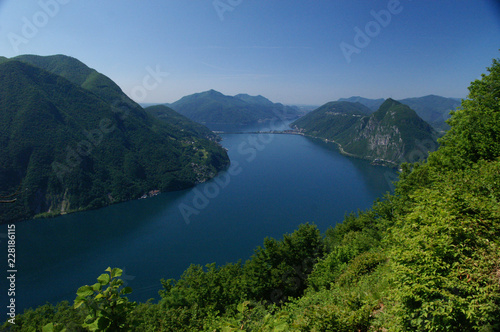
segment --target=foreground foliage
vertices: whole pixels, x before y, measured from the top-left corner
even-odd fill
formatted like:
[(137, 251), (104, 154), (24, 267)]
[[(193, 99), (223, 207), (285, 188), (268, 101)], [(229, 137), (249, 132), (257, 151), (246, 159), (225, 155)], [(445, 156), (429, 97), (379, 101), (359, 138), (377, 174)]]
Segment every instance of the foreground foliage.
[[(98, 282), (91, 286), (86, 285), (79, 288), (77, 292), (77, 297), (74, 302), (74, 308), (77, 309), (82, 306), (89, 312), (82, 325), (82, 327), (86, 328), (91, 331), (105, 331), (128, 330), (136, 325), (136, 320), (132, 312), (136, 305), (135, 301), (130, 303), (124, 295), (132, 293), (132, 289), (128, 287), (121, 288), (123, 281), (117, 278), (121, 276), (123, 271), (117, 268), (113, 269), (109, 268), (105, 270), (109, 274), (103, 274), (97, 278)], [(132, 316), (131, 320), (128, 316)]]
[[(371, 210), (347, 215), (344, 221), (321, 236), (314, 225), (306, 224), (280, 240), (266, 239), (247, 262), (217, 266), (211, 263), (205, 267), (193, 265), (177, 280), (162, 280), (161, 300), (157, 303), (147, 302), (134, 307), (122, 296), (130, 290), (115, 288), (115, 298), (127, 304), (119, 314), (127, 314), (127, 321), (114, 330), (130, 330), (129, 322), (136, 321), (135, 331), (500, 331), (500, 120), (500, 63), (495, 60), (489, 74), (471, 84), (469, 98), (450, 120), (452, 128), (441, 140), (441, 147), (424, 163), (404, 165), (395, 193), (375, 203)], [(3, 325), (13, 331), (28, 331), (45, 329), (78, 331), (89, 327), (85, 317), (97, 317), (90, 304), (74, 309), (64, 302), (56, 306), (46, 305), (17, 316), (15, 326)], [(101, 288), (100, 282), (95, 288), (80, 288), (77, 304)]]

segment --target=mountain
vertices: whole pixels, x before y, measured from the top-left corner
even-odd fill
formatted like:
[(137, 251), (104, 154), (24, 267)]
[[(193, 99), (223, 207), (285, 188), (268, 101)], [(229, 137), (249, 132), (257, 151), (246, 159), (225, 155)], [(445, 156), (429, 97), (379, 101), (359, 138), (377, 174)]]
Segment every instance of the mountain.
[(21, 55), (11, 59), (27, 63), (64, 78), (77, 85), (95, 94), (114, 106), (119, 108), (126, 107), (128, 111), (134, 110), (139, 113), (143, 113), (142, 107), (127, 97), (116, 83), (106, 76), (89, 67), (77, 59), (63, 55), (44, 56), (28, 55)]
[(338, 135), (345, 132), (356, 123), (358, 122), (361, 117), (369, 115), (371, 111), (370, 109), (360, 103), (355, 103), (339, 101), (334, 102), (330, 102), (320, 107), (304, 116), (292, 123), (292, 125), (303, 129), (309, 135), (328, 139), (332, 139)]
[(450, 118), (450, 111), (455, 110), (461, 105), (461, 99), (449, 98), (433, 95), (429, 95), (424, 97), (414, 98), (407, 98), (399, 101), (413, 109), (421, 118), (432, 126), (438, 131), (443, 132), (447, 131), (450, 127), (445, 121)]
[(226, 151), (216, 143), (206, 139), (207, 134), (196, 126), (181, 128), (180, 122), (167, 123), (149, 114), (127, 97), (113, 81), (75, 59), (63, 56), (47, 57), (30, 56), (13, 58), (0, 64), (0, 196), (9, 198), (10, 203), (0, 204), (0, 222), (11, 222), (41, 215), (52, 215), (105, 206), (117, 202), (138, 198), (152, 190), (165, 191), (183, 189), (212, 177), (229, 163)]
[[(461, 99), (455, 98), (448, 98), (434, 95), (422, 96), (424, 97), (408, 98), (400, 100), (398, 101), (406, 105), (407, 105), (417, 113), (421, 118), (432, 126), (436, 130), (441, 133), (443, 133), (450, 128), (449, 126), (445, 121), (450, 118), (450, 111), (455, 110), (461, 105)], [(339, 101), (359, 102), (374, 111), (380, 107), (384, 101), (384, 99), (369, 99), (357, 96), (356, 97), (344, 98), (340, 98)]]
[(354, 97), (346, 98), (342, 98), (338, 99), (338, 101), (342, 101), (353, 102), (353, 103), (357, 102), (362, 104), (366, 106), (373, 111), (375, 111), (382, 105), (385, 100), (386, 99), (381, 98), (377, 99), (371, 99), (365, 98), (358, 96), (352, 96)]
[(264, 97), (260, 95), (256, 96), (251, 96), (247, 94), (240, 94), (233, 96), (236, 98), (246, 102), (250, 104), (259, 105), (265, 107), (272, 107), (275, 105), (271, 101)]
[(349, 155), (370, 160), (374, 163), (391, 166), (396, 166), (403, 162), (415, 162), (417, 158), (422, 159), (426, 157), (428, 152), (437, 149), (437, 132), (417, 115), (415, 111), (403, 104), (391, 99), (387, 99), (376, 112), (371, 114), (369, 109), (359, 103), (341, 102), (333, 102), (326, 104), (296, 121), (291, 124), (308, 135), (334, 141), (338, 144), (342, 152)]
[(168, 106), (192, 120), (206, 125), (210, 128), (216, 125), (224, 124), (239, 125), (247, 125), (271, 120), (275, 118), (286, 119), (296, 119), (302, 112), (296, 107), (285, 106), (278, 103), (273, 103), (267, 99), (261, 96), (250, 96), (246, 94), (241, 94), (234, 96), (228, 96), (214, 90), (194, 94), (186, 96)]
[[(442, 139), (442, 144), (424, 163), (408, 164), (403, 167), (394, 193), (377, 199), (371, 209), (351, 213), (321, 234), (315, 225), (303, 224), (297, 230), (278, 239), (267, 237), (246, 262), (201, 265), (192, 263), (179, 279), (161, 279), (160, 300), (137, 304), (127, 299), (132, 290), (112, 293), (104, 291), (98, 286), (111, 280), (116, 290), (127, 278), (120, 268), (108, 268), (105, 274), (79, 288), (73, 305), (65, 301), (28, 310), (4, 322), (0, 329), (7, 331), (36, 331), (60, 329), (76, 330), (100, 323), (99, 319), (111, 309), (115, 313), (103, 324), (129, 326), (138, 331), (197, 331), (201, 330), (224, 331), (500, 331), (500, 313), (499, 254), (500, 232), (500, 108), (498, 102), (500, 87), (500, 59), (495, 59), (489, 74), (471, 83), (469, 98), (462, 102), (461, 110), (452, 115), (451, 128)], [(390, 100), (377, 116), (382, 119), (397, 111), (412, 118), (411, 112)], [(123, 305), (113, 307), (116, 299)]]
[(26, 63), (67, 79), (72, 83), (96, 95), (112, 106), (115, 113), (120, 113), (127, 116), (132, 114), (145, 121), (145, 113), (142, 107), (127, 96), (116, 83), (106, 76), (89, 67), (77, 59), (63, 55), (42, 56), (32, 55), (21, 55), (11, 59)]
[(177, 136), (182, 137), (191, 137), (189, 136), (203, 137), (210, 140), (216, 141), (220, 141), (220, 137), (203, 125), (193, 121), (184, 116), (165, 105), (156, 105), (143, 108), (147, 113), (163, 121), (165, 126), (169, 127), (171, 132), (175, 132)]
[(251, 96), (247, 94), (239, 94), (234, 97), (249, 103), (249, 104), (254, 106), (265, 110), (271, 115), (270, 119), (274, 118), (287, 119), (294, 119), (306, 113), (306, 112), (302, 110), (296, 106), (285, 105), (281, 103), (274, 103), (268, 99), (260, 95), (256, 96)]

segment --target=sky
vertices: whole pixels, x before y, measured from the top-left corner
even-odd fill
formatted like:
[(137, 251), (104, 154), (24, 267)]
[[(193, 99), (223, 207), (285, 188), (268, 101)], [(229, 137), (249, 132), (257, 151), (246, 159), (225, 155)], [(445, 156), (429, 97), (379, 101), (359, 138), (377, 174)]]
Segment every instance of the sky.
[(318, 105), (344, 97), (389, 98), (400, 99), (434, 94), (448, 97), (465, 98), (471, 81), (479, 78), (499, 55), (500, 43), (500, 5), (494, 0), (188, 0), (31, 0), (0, 0), (0, 56), (12, 57), (21, 54), (53, 55), (62, 54), (74, 57), (114, 80), (131, 99), (144, 103), (171, 103), (186, 95), (213, 89), (228, 95), (242, 93), (265, 96), (274, 102), (287, 104)]

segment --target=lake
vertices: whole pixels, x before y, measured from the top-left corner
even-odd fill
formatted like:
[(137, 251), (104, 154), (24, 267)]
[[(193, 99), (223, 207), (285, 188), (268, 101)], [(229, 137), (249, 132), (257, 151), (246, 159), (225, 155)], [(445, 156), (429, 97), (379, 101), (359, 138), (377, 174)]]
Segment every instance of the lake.
[[(108, 266), (121, 268), (125, 271), (123, 279), (134, 290), (129, 299), (143, 301), (157, 296), (161, 288), (160, 279), (177, 278), (192, 263), (204, 265), (213, 262), (220, 264), (249, 259), (257, 245), (262, 245), (265, 237), (281, 238), (284, 233), (291, 233), (302, 223), (315, 223), (322, 232), (341, 221), (346, 213), (369, 208), (375, 199), (391, 189), (390, 180), (394, 180), (395, 172), (386, 168), (371, 166), (368, 162), (346, 157), (340, 154), (334, 144), (297, 135), (273, 134), (223, 134), (222, 145), (227, 148), (232, 164), (230, 168), (212, 180), (185, 191), (166, 193), (151, 198), (118, 204), (103, 209), (72, 214), (51, 219), (32, 220), (16, 224), (16, 307), (18, 314), (25, 308), (65, 300), (74, 301), (76, 290), (82, 285), (95, 283), (97, 278)], [(6, 253), (7, 225), (2, 225), (1, 249)], [(1, 281), (2, 293), (8, 289), (5, 276)]]

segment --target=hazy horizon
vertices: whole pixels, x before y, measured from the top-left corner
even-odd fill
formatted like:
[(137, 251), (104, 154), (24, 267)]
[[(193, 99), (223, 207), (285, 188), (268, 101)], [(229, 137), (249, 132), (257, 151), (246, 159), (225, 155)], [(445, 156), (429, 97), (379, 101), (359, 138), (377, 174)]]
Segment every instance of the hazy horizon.
[(27, 3), (11, 0), (0, 1), (0, 55), (10, 57), (22, 54), (52, 55), (65, 54), (76, 58), (114, 80), (127, 94), (140, 103), (172, 103), (184, 96), (213, 89), (227, 95), (242, 93), (264, 96), (274, 102), (295, 105), (321, 105), (330, 101), (357, 96), (374, 99), (381, 98), (401, 99), (432, 94), (452, 98), (465, 98), (471, 81), (477, 79), (498, 55), (500, 29), (498, 8), (494, 0), (425, 2), (407, 0), (288, 2), (283, 0), (267, 1), (224, 0), (206, 1), (151, 1), (146, 4), (131, 0), (100, 2), (93, 0), (83, 3), (67, 0), (43, 0)]

